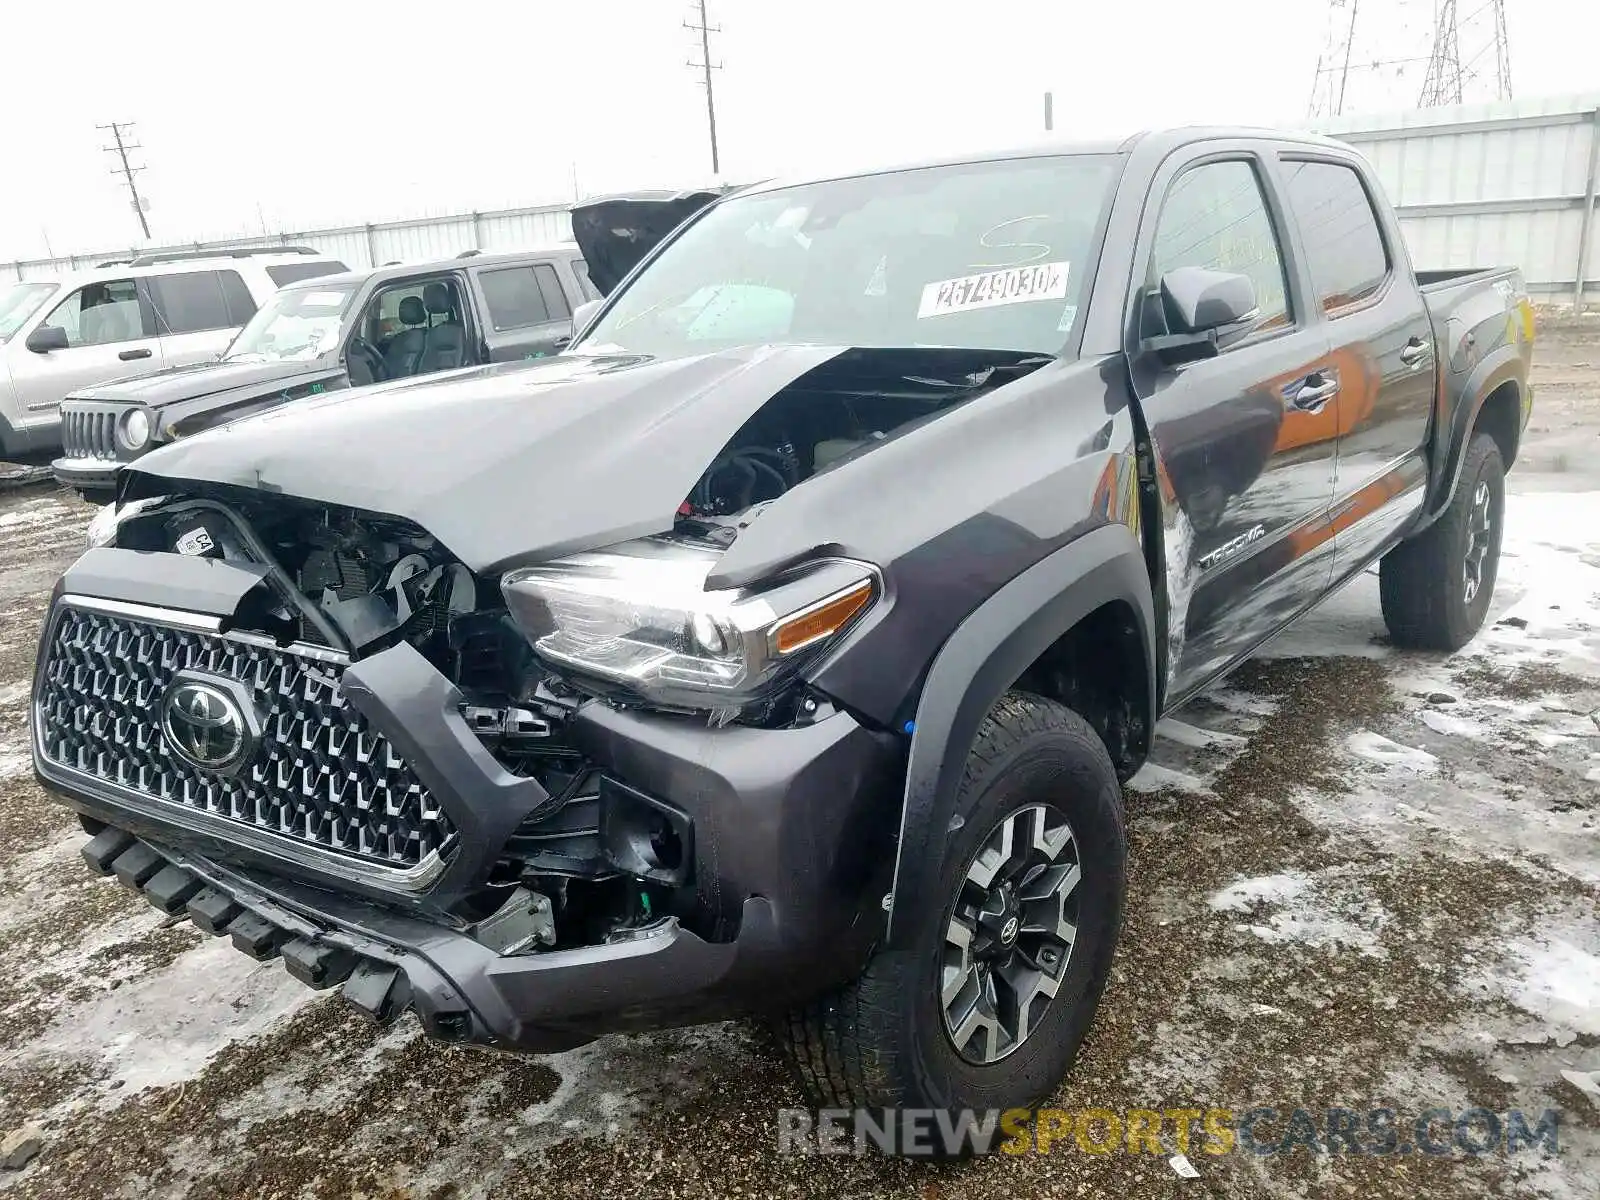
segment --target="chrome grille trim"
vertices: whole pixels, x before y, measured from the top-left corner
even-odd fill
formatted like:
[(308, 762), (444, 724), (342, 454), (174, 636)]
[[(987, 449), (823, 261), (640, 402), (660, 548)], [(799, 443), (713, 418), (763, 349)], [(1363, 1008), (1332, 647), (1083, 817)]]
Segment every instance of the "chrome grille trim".
[[(389, 742), (345, 701), (339, 685), (345, 656), (313, 645), (279, 646), (259, 634), (217, 631), (216, 618), (126, 602), (66, 595), (53, 610), (34, 700), (34, 746), (43, 772), (153, 815), (287, 861), (334, 870), (389, 887), (421, 891), (442, 873), (455, 830), (449, 818)], [(187, 668), (241, 681), (251, 690), (268, 733), (235, 779), (200, 771), (175, 758), (159, 730), (158, 701), (172, 675)]]
[(86, 401), (68, 400), (61, 405), (61, 432), (64, 457), (71, 459), (89, 459), (113, 464), (117, 462), (116, 427), (121, 414), (130, 406), (123, 404), (98, 404)]

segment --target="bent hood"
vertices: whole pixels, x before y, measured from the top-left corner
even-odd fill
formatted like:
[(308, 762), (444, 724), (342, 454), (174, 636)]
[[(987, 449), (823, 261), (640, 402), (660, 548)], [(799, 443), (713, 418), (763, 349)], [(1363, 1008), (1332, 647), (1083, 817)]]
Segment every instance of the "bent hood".
[(714, 189), (680, 192), (645, 192), (596, 198), (574, 206), (570, 214), (573, 235), (587, 264), (591, 281), (603, 295), (608, 295), (628, 272), (676, 227), (722, 194)]
[(563, 355), (542, 362), (494, 364), (433, 379), (333, 392), (198, 434), (152, 452), (127, 473), (126, 497), (161, 494), (175, 481), (218, 484), (275, 493), (407, 518), (437, 537), (469, 568), (488, 572), (670, 530), (679, 506), (720, 449), (765, 402), (797, 378), (843, 352), (844, 347), (786, 346), (741, 349), (663, 362), (636, 357)]
[(74, 391), (67, 399), (134, 404), (157, 410), (197, 400), (214, 400), (224, 402), (267, 394), (319, 379), (325, 380), (343, 373), (335, 360), (319, 359), (308, 361), (284, 361), (261, 363), (210, 362), (171, 368), (146, 375)]

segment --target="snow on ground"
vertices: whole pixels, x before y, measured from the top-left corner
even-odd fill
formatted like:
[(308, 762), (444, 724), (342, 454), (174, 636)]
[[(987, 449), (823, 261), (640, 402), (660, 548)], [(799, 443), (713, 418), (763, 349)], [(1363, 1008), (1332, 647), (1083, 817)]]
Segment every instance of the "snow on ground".
[[(1564, 1200), (1600, 1196), (1600, 490), (1600, 476), (1573, 476), (1535, 441), (1511, 482), (1501, 575), (1487, 628), (1457, 656), (1397, 653), (1384, 638), (1374, 574), (1365, 575), (1276, 640), (1251, 665), (1159, 723), (1152, 761), (1129, 786), (1131, 886), (1124, 936), (1105, 999), (1076, 1068), (1055, 1100), (1067, 1106), (1390, 1106), (1407, 1115), (1435, 1107), (1562, 1112), (1562, 1154), (1435, 1159), (1190, 1156), (1203, 1179), (1183, 1184), (1160, 1159), (1074, 1155), (976, 1162), (951, 1173), (855, 1159), (797, 1162), (774, 1155), (774, 1110), (798, 1101), (761, 1041), (740, 1025), (605, 1040), (564, 1054), (526, 1060), (427, 1044), (409, 1021), (383, 1032), (184, 925), (174, 927), (112, 882), (89, 877), (75, 859), (80, 841), (28, 779), (26, 705), (37, 618), (54, 571), (80, 542), (89, 511), (55, 495), (0, 503), (0, 599), (23, 607), (0, 621), (0, 1134), (28, 1119), (46, 1124), (47, 1152), (23, 1174), (0, 1177), (9, 1197), (166, 1196), (451, 1197), (627, 1194), (960, 1197), (1018, 1193), (1170, 1198), (1178, 1187), (1226, 1196), (1525, 1197)], [(1584, 420), (1600, 430), (1600, 407), (1564, 410), (1541, 389), (1556, 416), (1530, 436), (1572, 441)]]

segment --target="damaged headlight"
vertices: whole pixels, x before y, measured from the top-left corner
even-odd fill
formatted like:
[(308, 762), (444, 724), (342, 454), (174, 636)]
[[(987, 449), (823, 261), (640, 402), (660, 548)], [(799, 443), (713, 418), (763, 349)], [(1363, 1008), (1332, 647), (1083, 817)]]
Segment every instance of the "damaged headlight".
[(842, 635), (879, 597), (878, 575), (869, 565), (845, 560), (822, 561), (759, 590), (707, 590), (704, 583), (718, 556), (669, 544), (644, 542), (619, 550), (578, 555), (506, 575), (502, 585), (509, 612), (542, 658), (552, 665), (622, 685), (662, 705), (703, 709), (737, 708), (769, 697)]
[(142, 512), (165, 502), (166, 497), (151, 497), (123, 504), (110, 503), (102, 506), (91, 519), (86, 532), (87, 549), (92, 549), (112, 545), (121, 524)]

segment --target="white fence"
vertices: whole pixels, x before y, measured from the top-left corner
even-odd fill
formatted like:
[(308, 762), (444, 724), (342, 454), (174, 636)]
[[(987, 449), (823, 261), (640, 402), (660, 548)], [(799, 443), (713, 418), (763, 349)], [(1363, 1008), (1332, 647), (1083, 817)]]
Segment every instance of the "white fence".
[(353, 268), (374, 266), (393, 261), (408, 262), (448, 258), (467, 250), (496, 251), (543, 247), (569, 240), (572, 234), (566, 206), (515, 209), (292, 232), (265, 237), (244, 237), (208, 242), (184, 243), (138, 248), (117, 248), (53, 259), (22, 260), (0, 265), (0, 270), (19, 279), (39, 277), (144, 253), (206, 249), (219, 246), (305, 245), (337, 258)]
[[(1333, 118), (1318, 128), (1355, 145), (1369, 157), (1398, 213), (1414, 263), (1423, 270), (1495, 265), (1520, 265), (1533, 293), (1549, 301), (1595, 299), (1600, 291), (1600, 234), (1594, 216), (1600, 152), (1600, 95), (1409, 111), (1395, 115)], [(278, 236), (161, 247), (170, 250), (226, 245), (303, 244), (334, 255), (354, 267), (449, 257), (466, 250), (523, 249), (570, 239), (567, 208), (556, 205), (285, 233)], [(133, 255), (134, 250), (112, 249), (97, 253), (0, 264), (0, 271), (27, 278)]]
[(1569, 301), (1578, 306), (1600, 294), (1600, 261), (1594, 216), (1600, 149), (1600, 95), (1409, 111), (1391, 116), (1334, 118), (1318, 126), (1324, 132), (1355, 145), (1372, 163), (1398, 213), (1411, 256), (1419, 268), (1437, 269), (1497, 265), (1520, 265), (1533, 294), (1548, 301)]

